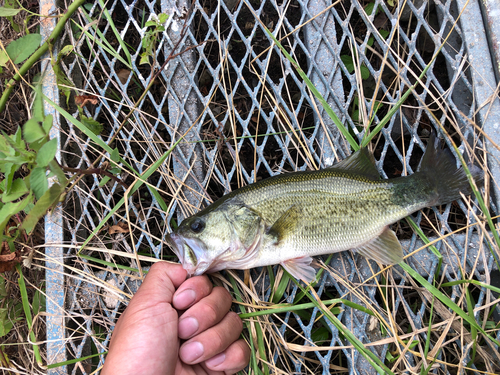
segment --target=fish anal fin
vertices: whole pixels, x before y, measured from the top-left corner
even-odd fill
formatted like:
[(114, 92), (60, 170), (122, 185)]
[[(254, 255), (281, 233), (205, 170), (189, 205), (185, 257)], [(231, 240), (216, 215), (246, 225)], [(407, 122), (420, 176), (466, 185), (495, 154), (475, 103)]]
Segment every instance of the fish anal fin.
[(394, 232), (390, 229), (387, 226), (380, 235), (361, 246), (355, 249), (359, 253), (369, 259), (375, 260), (377, 262), (383, 264), (395, 264), (400, 263), (403, 259), (403, 254), (401, 245)]
[(281, 264), (285, 270), (297, 279), (305, 281), (309, 283), (316, 277), (316, 273), (315, 269), (311, 266), (312, 258), (308, 256), (303, 257), (295, 258), (287, 260), (281, 263)]
[(299, 221), (299, 215), (300, 211), (298, 207), (294, 205), (289, 208), (286, 212), (282, 214), (278, 220), (274, 223), (268, 231), (268, 234), (274, 237), (276, 244), (280, 243), (286, 236), (290, 234), (295, 233), (298, 221)]
[(336, 164), (327, 168), (334, 169), (339, 169), (348, 171), (376, 180), (380, 179), (380, 175), (377, 169), (375, 164), (375, 160), (373, 155), (367, 148), (363, 148), (352, 154), (352, 155)]

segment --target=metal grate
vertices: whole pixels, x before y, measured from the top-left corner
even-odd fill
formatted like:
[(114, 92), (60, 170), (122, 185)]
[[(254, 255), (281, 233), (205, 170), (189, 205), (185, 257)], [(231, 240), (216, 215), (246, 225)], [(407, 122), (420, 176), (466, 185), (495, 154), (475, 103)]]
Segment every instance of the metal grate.
[[(78, 24), (89, 25), (87, 35), (77, 28), (68, 29), (62, 41), (75, 46), (77, 58), (64, 60), (64, 69), (82, 93), (99, 95), (99, 105), (84, 107), (84, 114), (104, 124), (101, 138), (120, 151), (120, 155), (141, 174), (181, 137), (185, 138), (143, 188), (128, 198), (128, 207), (123, 206), (112, 218), (109, 224), (131, 219), (134, 242), (128, 234), (111, 235), (102, 230), (89, 246), (117, 250), (125, 253), (150, 252), (157, 256), (172, 254), (162, 239), (174, 219), (178, 221), (231, 190), (253, 181), (289, 171), (327, 166), (349, 154), (351, 150), (317, 100), (313, 99), (297, 72), (272, 43), (262, 26), (266, 25), (292, 54), (358, 142), (363, 138), (362, 113), (373, 114), (375, 124), (416, 80), (435, 53), (439, 54), (417, 89), (411, 93), (400, 111), (392, 118), (374, 143), (378, 170), (384, 178), (413, 173), (422, 155), (429, 132), (442, 126), (459, 142), (463, 138), (480, 148), (484, 146), (471, 124), (479, 118), (486, 133), (498, 114), (498, 101), (489, 106), (489, 117), (481, 106), (494, 89), (486, 59), (490, 57), (487, 47), (471, 56), (472, 39), (483, 24), (473, 21), (479, 10), (477, 2), (471, 0), (458, 23), (462, 1), (407, 1), (404, 9), (375, 0), (372, 12), (369, 3), (360, 1), (328, 3), (320, 0), (263, 1), (196, 0), (192, 5), (183, 1), (111, 0), (103, 8), (98, 1), (79, 15)], [(73, 266), (73, 277), (66, 277), (66, 340), (47, 343), (49, 363), (90, 354), (92, 346), (103, 352), (108, 344), (111, 329), (128, 296), (138, 287), (136, 272), (115, 273), (109, 268), (97, 272), (95, 261), (79, 258), (75, 264), (75, 247), (66, 251), (66, 264)], [(111, 181), (101, 187), (99, 177), (84, 177), (65, 206), (64, 241), (78, 248), (125, 194), (125, 188)], [(374, 279), (358, 287), (358, 294), (349, 293), (349, 288), (365, 282), (378, 270), (376, 265), (350, 252), (335, 255), (317, 290), (318, 296), (337, 295), (384, 312)], [(453, 281), (460, 277), (460, 267), (482, 282), (493, 268), (493, 260), (475, 229), (435, 244), (444, 257), (443, 280)], [(375, 370), (351, 347), (340, 350), (289, 352), (286, 358), (277, 348), (271, 361), (286, 372), (330, 374), (332, 364), (347, 366), (349, 373), (371, 374)], [(414, 221), (430, 236), (444, 235), (475, 220), (463, 202), (417, 213)], [(69, 167), (86, 169), (98, 161), (99, 148), (75, 126), (68, 122), (61, 135), (63, 160)], [(165, 31), (156, 44), (153, 64), (157, 70), (170, 54), (185, 51), (169, 61), (135, 111), (131, 110), (151, 80), (151, 66), (138, 64), (145, 46), (146, 22), (162, 13), (169, 14)], [(392, 311), (403, 311), (412, 318), (412, 331), (425, 327), (426, 301), (409, 297), (405, 287), (412, 286), (402, 269), (396, 266), (390, 275), (394, 280)], [(364, 344), (384, 338), (379, 328), (371, 326), (370, 316), (343, 305), (339, 318)], [(291, 324), (298, 326), (304, 338), (300, 345), (312, 345), (319, 310), (315, 309), (307, 316), (288, 312), (282, 319), (269, 318), (283, 337)], [(431, 282), (438, 265), (437, 257), (425, 249), (406, 261)], [(137, 268), (136, 260), (86, 249), (82, 254)], [(416, 235), (404, 228), (398, 228), (407, 255), (423, 245)], [(332, 324), (325, 347), (348, 345)], [(96, 361), (54, 371), (72, 373), (92, 373)], [(472, 346), (456, 341), (465, 365), (470, 358)], [(129, 47), (132, 70), (127, 67), (127, 58), (112, 25)], [(358, 59), (366, 78), (357, 78), (351, 62)], [(370, 347), (384, 361), (388, 345)], [(415, 366), (418, 360), (409, 351), (404, 358), (408, 366)], [(284, 296), (291, 303), (298, 291), (291, 285)], [(269, 301), (271, 290), (264, 288), (257, 294), (262, 301)], [(489, 294), (482, 288), (476, 299), (479, 307)], [(121, 173), (126, 186), (132, 184), (136, 177)], [(460, 289), (452, 287), (452, 300), (460, 299)], [(450, 373), (443, 364), (430, 373)], [(165, 207), (155, 198), (158, 191), (166, 203)], [(480, 74), (475, 63), (482, 53)], [(486, 84), (479, 93), (477, 79)], [(467, 154), (468, 145), (461, 144), (460, 150)], [(109, 45), (98, 43), (94, 38), (107, 40)], [(61, 317), (60, 309), (48, 313)], [(120, 59), (113, 57), (112, 50), (118, 51)], [(252, 270), (256, 280), (261, 270)], [(48, 332), (53, 321), (47, 317)], [(173, 51), (180, 39), (180, 49)]]

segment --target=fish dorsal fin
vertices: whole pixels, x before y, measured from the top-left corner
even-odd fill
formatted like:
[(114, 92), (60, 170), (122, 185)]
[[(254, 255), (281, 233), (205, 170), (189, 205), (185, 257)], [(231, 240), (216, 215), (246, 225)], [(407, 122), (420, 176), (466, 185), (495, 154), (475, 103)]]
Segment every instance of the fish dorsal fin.
[(367, 243), (357, 248), (357, 252), (370, 259), (382, 264), (395, 264), (400, 263), (403, 259), (403, 254), (401, 245), (394, 232), (390, 229), (387, 226), (382, 233), (377, 237), (371, 240)]
[(338, 169), (347, 170), (352, 172), (358, 174), (374, 179), (380, 179), (380, 175), (375, 165), (375, 160), (373, 154), (366, 148), (362, 148), (357, 151), (347, 158), (332, 166), (328, 167), (330, 169)]
[(310, 265), (313, 259), (308, 256), (301, 257), (292, 259), (290, 259), (280, 263), (285, 269), (286, 271), (299, 280), (305, 281), (309, 283), (316, 277), (316, 272), (312, 266)]
[(295, 232), (299, 218), (300, 209), (296, 205), (292, 206), (286, 211), (280, 217), (271, 227), (268, 231), (268, 234), (275, 237), (275, 244), (278, 244), (280, 242), (288, 235)]

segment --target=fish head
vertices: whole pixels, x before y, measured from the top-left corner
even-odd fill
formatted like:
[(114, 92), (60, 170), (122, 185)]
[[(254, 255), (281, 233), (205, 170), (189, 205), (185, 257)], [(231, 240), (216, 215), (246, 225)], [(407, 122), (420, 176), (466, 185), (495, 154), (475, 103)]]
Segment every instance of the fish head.
[(263, 222), (258, 214), (243, 204), (220, 204), (215, 210), (209, 207), (197, 214), (185, 219), (175, 231), (166, 236), (183, 267), (190, 276), (202, 274), (206, 272), (213, 272), (228, 268), (239, 268), (243, 263), (252, 261), (252, 257), (258, 249), (264, 228)]

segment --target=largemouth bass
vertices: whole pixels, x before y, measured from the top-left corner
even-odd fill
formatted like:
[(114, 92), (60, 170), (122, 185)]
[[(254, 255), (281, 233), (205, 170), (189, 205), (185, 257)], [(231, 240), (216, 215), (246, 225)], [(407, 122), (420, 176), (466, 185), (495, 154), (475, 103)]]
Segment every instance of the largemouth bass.
[[(460, 192), (468, 196), (471, 192), (471, 188), (463, 168), (456, 168), (455, 160), (450, 151), (438, 148), (438, 141), (432, 134), (416, 174), (405, 177), (382, 180), (376, 168), (373, 155), (365, 148), (359, 150), (344, 160), (331, 167), (322, 170), (289, 173), (269, 178), (233, 191), (196, 214), (184, 220), (178, 228), (167, 237), (181, 263), (191, 276), (227, 269), (246, 269), (280, 263), (292, 276), (310, 282), (315, 276), (315, 270), (310, 264), (313, 256), (354, 249), (359, 253), (382, 264), (396, 264), (403, 260), (402, 246), (389, 225), (424, 207), (445, 204), (461, 198)], [(477, 184), (481, 184), (480, 169), (472, 166), (471, 172)]]

